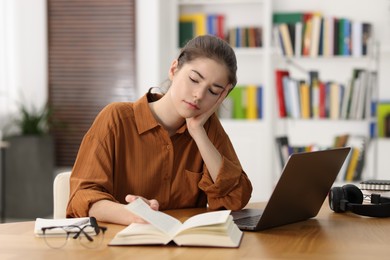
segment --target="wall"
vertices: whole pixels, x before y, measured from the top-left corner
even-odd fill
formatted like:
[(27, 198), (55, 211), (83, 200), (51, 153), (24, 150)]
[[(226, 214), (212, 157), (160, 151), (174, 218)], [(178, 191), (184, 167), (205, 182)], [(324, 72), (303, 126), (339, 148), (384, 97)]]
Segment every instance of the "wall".
[(1, 63), (0, 67), (5, 74), (1, 75), (0, 88), (0, 130), (9, 120), (10, 116), (15, 116), (18, 102), (24, 102), (32, 106), (41, 107), (47, 100), (48, 95), (47, 78), (47, 37), (46, 0), (2, 0), (0, 6), (0, 39), (4, 39), (0, 46), (0, 57)]
[(171, 14), (171, 9), (172, 1), (150, 0), (136, 0), (136, 9), (137, 18), (136, 22), (137, 40), (136, 44), (137, 54), (137, 85), (139, 96), (141, 96), (148, 91), (150, 87), (160, 86), (164, 81), (168, 79), (168, 71), (170, 64), (166, 62), (175, 58), (175, 54), (170, 51), (176, 38), (172, 35), (173, 30), (169, 28), (175, 24), (172, 20), (175, 16)]

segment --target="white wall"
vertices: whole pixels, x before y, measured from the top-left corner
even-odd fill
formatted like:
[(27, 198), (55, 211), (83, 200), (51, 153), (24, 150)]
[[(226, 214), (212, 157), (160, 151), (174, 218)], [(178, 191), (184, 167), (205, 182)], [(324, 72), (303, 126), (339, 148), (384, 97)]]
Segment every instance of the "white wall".
[(1, 0), (0, 9), (0, 39), (1, 43), (0, 48), (0, 56), (2, 73), (0, 84), (0, 130), (14, 116), (17, 109), (18, 102), (23, 102), (30, 106), (42, 107), (46, 103), (48, 95), (47, 52), (47, 21), (46, 0)]
[(176, 34), (172, 33), (176, 24), (175, 20), (176, 15), (172, 13), (174, 9), (172, 6), (174, 1), (148, 0), (136, 0), (136, 19), (137, 28), (136, 26), (137, 72), (137, 81), (138, 95), (141, 96), (148, 91), (150, 87), (160, 86), (168, 77), (168, 70), (171, 62), (175, 57), (177, 53), (172, 51), (172, 46), (175, 46), (175, 42), (177, 41)]

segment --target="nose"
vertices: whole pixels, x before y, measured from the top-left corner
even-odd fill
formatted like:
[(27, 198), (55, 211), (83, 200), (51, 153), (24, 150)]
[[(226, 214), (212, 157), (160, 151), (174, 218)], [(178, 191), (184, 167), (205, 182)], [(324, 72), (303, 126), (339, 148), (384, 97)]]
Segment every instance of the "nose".
[(205, 94), (207, 90), (207, 88), (205, 87), (199, 86), (194, 89), (192, 94), (195, 100), (199, 100), (203, 99)]

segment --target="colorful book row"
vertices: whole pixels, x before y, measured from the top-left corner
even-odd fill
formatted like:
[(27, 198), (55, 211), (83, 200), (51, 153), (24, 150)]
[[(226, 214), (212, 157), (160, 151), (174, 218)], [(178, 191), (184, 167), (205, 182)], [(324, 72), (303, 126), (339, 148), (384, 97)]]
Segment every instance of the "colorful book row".
[(304, 119), (315, 118), (346, 119), (357, 119), (357, 120), (374, 117), (376, 103), (374, 96), (376, 88), (376, 73), (361, 69), (354, 69), (351, 80), (347, 84), (343, 84), (329, 81), (325, 82), (320, 80), (318, 71), (311, 71), (309, 74), (309, 80), (300, 80), (290, 77), (289, 71), (285, 70), (275, 70), (275, 81), (278, 105), (279, 115), (282, 118), (300, 118)]
[(262, 45), (262, 28), (260, 27), (238, 27), (234, 28), (230, 28), (226, 39), (232, 47), (261, 47)]
[(224, 101), (220, 107), (218, 113), (220, 118), (231, 119), (259, 119), (263, 118), (263, 87), (255, 85), (237, 85), (229, 94)]
[(324, 56), (334, 56), (338, 55), (345, 56), (353, 56), (358, 57), (367, 55), (368, 51), (369, 43), (372, 37), (372, 24), (342, 17), (337, 17), (330, 15), (324, 15), (320, 12), (280, 12), (273, 14), (274, 34), (274, 41), (278, 43), (284, 55), (289, 57), (296, 56), (307, 56), (311, 57)]
[(225, 20), (225, 16), (222, 14), (216, 14), (194, 13), (189, 13), (187, 14), (181, 14), (179, 18), (179, 46), (183, 47), (187, 41), (197, 36), (209, 34), (210, 35), (214, 35), (222, 39), (226, 38)]
[(239, 27), (225, 28), (225, 16), (221, 14), (189, 13), (180, 15), (179, 20), (179, 46), (183, 47), (188, 40), (200, 35), (214, 35), (229, 42), (234, 47), (262, 47), (262, 28), (258, 27)]

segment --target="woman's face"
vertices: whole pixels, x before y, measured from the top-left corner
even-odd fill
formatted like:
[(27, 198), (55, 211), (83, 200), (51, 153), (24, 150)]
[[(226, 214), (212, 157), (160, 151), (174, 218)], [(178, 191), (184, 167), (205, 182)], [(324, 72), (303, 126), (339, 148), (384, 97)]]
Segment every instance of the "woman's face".
[(168, 93), (171, 95), (172, 101), (176, 110), (181, 117), (186, 118), (194, 117), (207, 111), (215, 104), (225, 88), (228, 87), (228, 73), (225, 66), (209, 58), (198, 58), (183, 65), (179, 71), (177, 68), (177, 61), (174, 61), (171, 66), (169, 76), (172, 83)]

